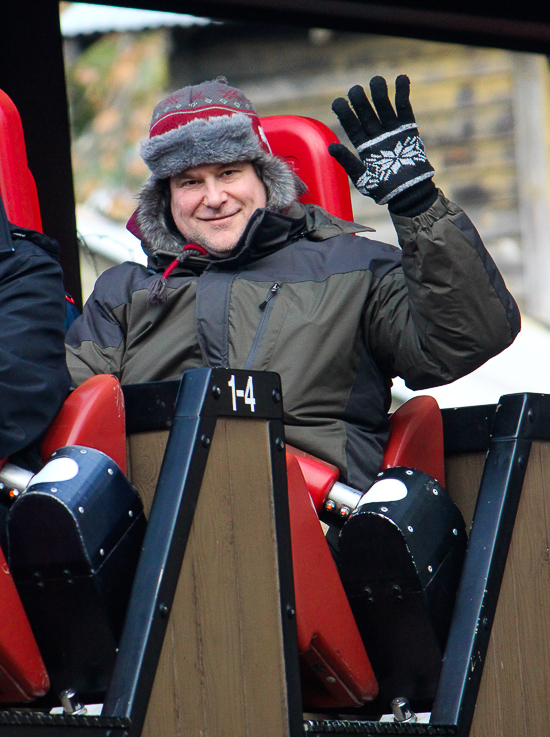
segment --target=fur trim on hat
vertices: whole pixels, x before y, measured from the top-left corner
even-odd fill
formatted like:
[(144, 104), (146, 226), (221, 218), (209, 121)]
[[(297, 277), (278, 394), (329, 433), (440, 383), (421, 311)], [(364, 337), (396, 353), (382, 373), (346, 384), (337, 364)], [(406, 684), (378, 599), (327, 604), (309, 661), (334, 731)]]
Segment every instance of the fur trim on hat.
[(136, 218), (141, 233), (143, 250), (150, 256), (156, 251), (160, 250), (172, 253), (176, 256), (181, 253), (186, 242), (183, 236), (177, 230), (173, 221), (170, 206), (171, 197), (168, 179), (159, 179), (153, 175), (142, 188), (139, 195), (139, 203)]
[(307, 186), (291, 169), (283, 159), (261, 151), (260, 156), (252, 162), (260, 179), (266, 188), (267, 194), (267, 208), (278, 211), (282, 211), (307, 191)]
[(211, 163), (226, 163), (257, 159), (264, 151), (253, 128), (250, 117), (242, 112), (231, 115), (223, 115), (205, 119), (198, 118), (184, 125), (143, 141), (140, 150), (141, 156), (154, 175), (161, 179), (177, 175), (189, 168)]
[[(137, 220), (143, 241), (143, 249), (149, 255), (158, 250), (169, 252), (177, 255), (181, 253), (186, 241), (175, 225), (171, 214), (169, 182), (167, 178), (160, 179), (153, 174), (140, 191)], [(306, 191), (306, 185), (294, 173), (283, 159), (268, 154), (261, 149), (259, 155), (252, 162), (259, 177), (266, 188), (267, 196), (267, 208), (278, 211), (283, 211)]]

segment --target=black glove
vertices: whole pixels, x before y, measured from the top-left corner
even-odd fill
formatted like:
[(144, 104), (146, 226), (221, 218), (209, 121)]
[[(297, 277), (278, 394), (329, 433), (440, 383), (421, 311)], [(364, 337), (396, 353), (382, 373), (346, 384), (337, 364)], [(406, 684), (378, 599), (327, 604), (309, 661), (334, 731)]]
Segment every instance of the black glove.
[(333, 103), (332, 108), (361, 159), (359, 159), (340, 143), (329, 144), (329, 152), (343, 167), (359, 191), (363, 194), (371, 197), (380, 205), (389, 204), (389, 209), (397, 214), (413, 216), (428, 209), (437, 197), (437, 191), (431, 179), (435, 173), (427, 158), (420, 138), (409, 98), (410, 82), (406, 75), (401, 75), (396, 78), (395, 111), (389, 99), (387, 85), (384, 78), (377, 76), (370, 81), (370, 89), (375, 111), (360, 85), (350, 88), (348, 95), (353, 111), (345, 98), (337, 98)]

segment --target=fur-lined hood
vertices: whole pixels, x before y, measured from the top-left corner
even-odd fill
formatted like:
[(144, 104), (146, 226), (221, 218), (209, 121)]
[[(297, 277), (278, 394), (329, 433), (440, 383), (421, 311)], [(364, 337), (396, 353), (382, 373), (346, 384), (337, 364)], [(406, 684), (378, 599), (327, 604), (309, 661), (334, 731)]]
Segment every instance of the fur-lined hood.
[[(240, 239), (230, 257), (219, 260), (209, 255), (201, 256), (193, 252), (187, 252), (174, 274), (183, 269), (200, 274), (212, 261), (216, 261), (218, 268), (231, 268), (264, 257), (301, 237), (314, 241), (323, 241), (341, 234), (371, 231), (375, 229), (353, 222), (349, 222), (331, 215), (321, 207), (311, 204), (303, 204), (295, 200), (283, 213), (265, 208), (257, 209), (250, 219)], [(175, 257), (182, 256), (186, 241), (175, 228), (173, 221), (167, 222), (159, 215), (167, 209), (152, 208), (150, 212), (152, 221), (147, 222), (145, 210), (140, 210), (139, 221), (144, 224), (136, 228), (130, 228), (134, 234), (142, 239), (142, 246), (149, 259), (149, 268), (159, 272), (163, 272)], [(157, 247), (152, 249), (144, 234), (153, 232)], [(146, 232), (140, 232), (143, 226)]]
[[(176, 256), (180, 254), (186, 241), (173, 222), (170, 205), (169, 179), (160, 179), (153, 174), (139, 193), (138, 208), (129, 225), (129, 229), (142, 240), (142, 246), (146, 254), (150, 255), (159, 250), (171, 252)], [(306, 186), (294, 173), (283, 160), (277, 157), (262, 153), (257, 159), (252, 162), (260, 179), (265, 185), (267, 196), (267, 208), (282, 213), (306, 191)], [(137, 225), (138, 235), (135, 231), (134, 225)]]

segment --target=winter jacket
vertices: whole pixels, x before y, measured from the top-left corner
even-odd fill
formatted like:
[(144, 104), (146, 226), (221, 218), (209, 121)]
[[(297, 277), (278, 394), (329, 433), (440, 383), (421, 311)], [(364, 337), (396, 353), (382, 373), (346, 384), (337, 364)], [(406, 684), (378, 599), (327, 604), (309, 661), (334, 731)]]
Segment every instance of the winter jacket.
[(294, 204), (286, 215), (269, 210), (256, 210), (230, 259), (188, 258), (167, 279), (167, 301), (159, 306), (148, 303), (148, 288), (173, 258), (173, 254), (149, 248), (149, 268), (128, 262), (108, 270), (99, 279), (82, 315), (68, 333), (68, 365), (77, 384), (95, 373), (114, 373), (124, 383), (177, 379), (187, 369), (204, 366), (277, 371), (282, 379), (286, 441), (338, 466), (344, 480), (358, 488), (366, 488), (377, 474), (388, 435), (391, 379), (399, 374), (412, 390), (448, 383), (471, 371), (509, 345), (521, 327), (518, 309), (475, 229), (463, 211), (440, 195), (430, 210), (414, 218), (393, 216), (402, 250), (355, 234), (362, 227), (336, 219), (317, 206)]
[(35, 464), (27, 463), (25, 458), (14, 459), (13, 455), (38, 439), (54, 418), (69, 391), (70, 377), (66, 367), (64, 345), (65, 295), (59, 258), (59, 246), (55, 241), (35, 231), (8, 225), (0, 199), (0, 458), (12, 455), (12, 460), (31, 467)]

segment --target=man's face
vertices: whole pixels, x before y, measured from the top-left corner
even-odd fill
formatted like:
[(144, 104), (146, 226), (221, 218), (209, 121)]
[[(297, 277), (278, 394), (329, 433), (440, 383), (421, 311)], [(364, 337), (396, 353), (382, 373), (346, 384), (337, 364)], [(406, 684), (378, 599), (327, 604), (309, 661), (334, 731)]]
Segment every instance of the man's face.
[(171, 201), (171, 210), (176, 226), (189, 243), (194, 243), (202, 246), (210, 253), (221, 258), (228, 257), (236, 245), (254, 211), (266, 206), (266, 191), (253, 166), (249, 161), (229, 164), (207, 164), (188, 169), (179, 175), (170, 178)]

